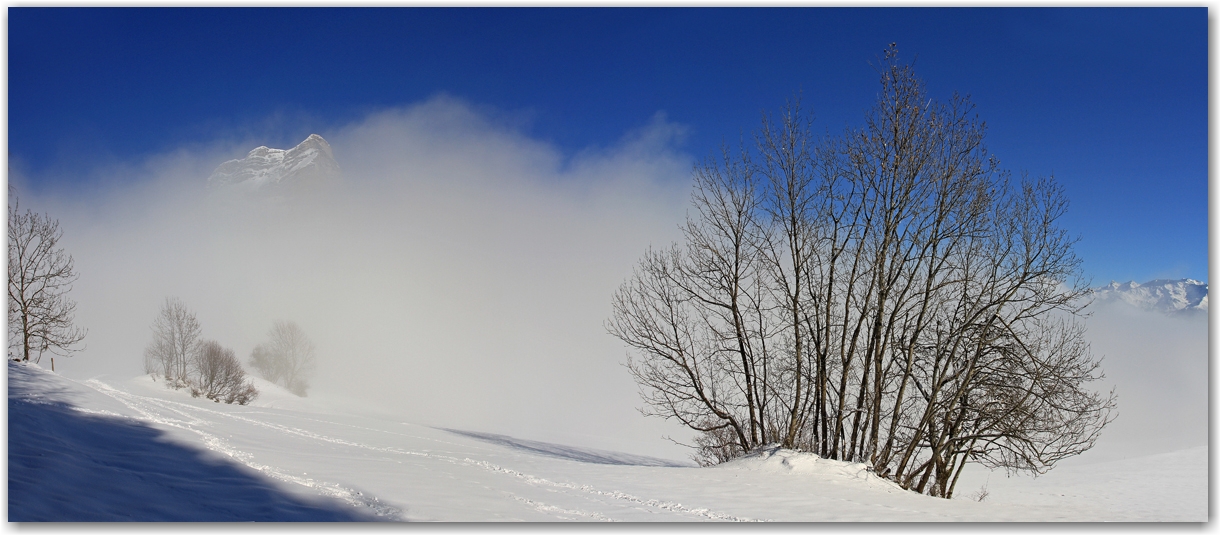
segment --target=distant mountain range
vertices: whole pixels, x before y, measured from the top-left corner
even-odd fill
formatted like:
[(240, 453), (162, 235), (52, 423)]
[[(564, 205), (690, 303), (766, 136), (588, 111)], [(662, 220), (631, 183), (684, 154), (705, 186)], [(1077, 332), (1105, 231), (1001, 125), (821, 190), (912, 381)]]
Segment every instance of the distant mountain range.
[(342, 175), (340, 167), (334, 159), (330, 145), (320, 135), (312, 134), (293, 149), (283, 150), (261, 146), (251, 150), (245, 158), (226, 161), (218, 167), (207, 180), (208, 189), (235, 188), (264, 193), (284, 193), (310, 187), (315, 184), (337, 181)]
[(1112, 282), (1105, 286), (1093, 290), (1097, 302), (1109, 302), (1120, 301), (1139, 309), (1172, 313), (1208, 312), (1208, 284), (1192, 279), (1171, 280), (1167, 279), (1158, 279), (1141, 284), (1133, 281), (1124, 283)]

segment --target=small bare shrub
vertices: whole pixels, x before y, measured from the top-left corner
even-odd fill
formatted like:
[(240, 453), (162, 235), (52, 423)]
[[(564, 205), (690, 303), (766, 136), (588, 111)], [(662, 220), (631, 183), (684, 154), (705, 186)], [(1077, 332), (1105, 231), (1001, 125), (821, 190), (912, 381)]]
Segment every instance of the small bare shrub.
[(983, 485), (979, 490), (967, 497), (970, 499), (977, 502), (982, 502), (986, 500), (989, 495), (989, 492), (986, 485)]
[(193, 362), (193, 372), (191, 392), (194, 397), (202, 396), (217, 402), (246, 404), (257, 397), (257, 391), (247, 379), (245, 372), (232, 349), (222, 347), (218, 342), (208, 340), (202, 343)]

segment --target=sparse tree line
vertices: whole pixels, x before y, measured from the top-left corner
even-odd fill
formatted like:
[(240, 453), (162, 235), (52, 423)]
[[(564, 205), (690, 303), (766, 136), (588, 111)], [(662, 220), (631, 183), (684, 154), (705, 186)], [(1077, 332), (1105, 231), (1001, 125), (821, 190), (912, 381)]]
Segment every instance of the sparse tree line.
[[(11, 360), (39, 362), (44, 352), (67, 357), (78, 351), (87, 332), (74, 324), (75, 302), (67, 296), (79, 276), (74, 267), (73, 258), (58, 244), (63, 235), (57, 220), (29, 210), (21, 213), (18, 198), (10, 188), (8, 230), (8, 355)], [(145, 371), (172, 388), (189, 388), (192, 395), (220, 402), (247, 404), (259, 394), (233, 351), (216, 341), (202, 339), (200, 325), (194, 314), (178, 299), (167, 298), (152, 325), (153, 338), (145, 351)], [(260, 375), (300, 396), (306, 396), (316, 360), (315, 347), (298, 324), (279, 320), (269, 331), (269, 340), (254, 349), (248, 364)]]
[[(202, 339), (200, 325), (194, 314), (177, 298), (167, 298), (152, 325), (153, 338), (145, 351), (145, 371), (155, 379), (160, 377), (169, 388), (179, 389), (188, 388), (194, 397), (203, 397), (218, 402), (246, 404), (258, 397), (258, 391), (246, 376), (246, 372), (232, 350), (215, 341)], [(263, 378), (283, 386), (298, 396), (306, 396), (309, 379), (315, 365), (315, 347), (295, 323), (279, 321), (271, 329), (269, 342), (257, 346), (251, 355), (250, 364)]]
[(696, 166), (691, 204), (681, 244), (647, 252), (615, 296), (608, 331), (630, 347), (628, 367), (641, 388), (648, 413), (675, 419), (698, 433), (694, 446), (703, 464), (721, 463), (769, 443), (809, 452), (825, 458), (867, 463), (875, 473), (914, 491), (949, 498), (966, 462), (1042, 473), (1063, 458), (1088, 450), (1111, 418), (1116, 398), (1092, 391), (1087, 383), (1102, 376), (1077, 320), (1087, 294), (1071, 238), (1058, 224), (1069, 203), (1054, 179), (1013, 179), (983, 146), (984, 129), (968, 99), (956, 95), (946, 104), (929, 98), (910, 65), (900, 62), (891, 46), (878, 68), (882, 88), (862, 127), (819, 140), (796, 102), (777, 117), (765, 117), (754, 146)]

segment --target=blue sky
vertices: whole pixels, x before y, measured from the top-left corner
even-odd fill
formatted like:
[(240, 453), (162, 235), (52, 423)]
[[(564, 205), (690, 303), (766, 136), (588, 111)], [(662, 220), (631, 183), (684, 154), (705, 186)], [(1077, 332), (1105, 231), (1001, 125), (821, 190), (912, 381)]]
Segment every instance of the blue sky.
[(502, 115), (527, 134), (572, 155), (590, 147), (607, 147), (660, 112), (688, 131), (680, 149), (697, 159), (755, 129), (763, 110), (776, 110), (798, 90), (817, 115), (816, 129), (838, 133), (847, 125), (858, 125), (879, 87), (870, 64), (891, 41), (916, 67), (934, 97), (946, 98), (954, 91), (971, 95), (988, 127), (988, 145), (1008, 170), (1058, 176), (1073, 203), (1064, 226), (1082, 238), (1077, 250), (1095, 284), (1116, 280), (1189, 277), (1207, 281), (1207, 8), (1149, 9), (343, 9), (81, 9), (9, 8), (9, 163), (37, 188), (84, 183), (98, 165), (137, 160), (241, 132), (257, 132), (263, 144), (286, 149), (310, 133), (350, 123), (380, 109), (411, 104), (444, 93)]

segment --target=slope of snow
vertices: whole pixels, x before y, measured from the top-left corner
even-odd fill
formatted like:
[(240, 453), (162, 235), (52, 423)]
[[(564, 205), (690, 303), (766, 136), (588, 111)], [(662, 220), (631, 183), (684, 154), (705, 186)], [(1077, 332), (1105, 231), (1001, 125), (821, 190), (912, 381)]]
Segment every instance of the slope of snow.
[[(490, 434), (425, 427), (352, 408), (336, 409), (324, 400), (283, 398), (274, 391), (250, 407), (219, 404), (162, 388), (147, 378), (70, 380), (38, 367), (9, 363), (10, 520), (376, 520), (469, 521), (853, 521), (1126, 520), (1135, 519), (1206, 520), (1206, 465), (1189, 481), (1159, 479), (1158, 460), (1134, 460), (1116, 469), (1144, 468), (1138, 481), (1116, 478), (1114, 470), (1076, 474), (1098, 485), (1073, 487), (1103, 494), (1064, 501), (1041, 497), (1019, 501), (943, 500), (910, 493), (872, 475), (863, 466), (770, 447), (711, 469), (671, 461), (569, 447)], [(1118, 514), (1112, 502), (1140, 493), (1140, 489), (1153, 489), (1182, 506), (1165, 514), (1136, 509)], [(1197, 465), (1197, 451), (1169, 461)], [(1053, 493), (1053, 486), (1037, 486), (1038, 492)]]
[(1123, 283), (1113, 282), (1100, 288), (1094, 289), (1095, 298), (1100, 302), (1120, 301), (1139, 309), (1171, 313), (1195, 311), (1208, 312), (1208, 287), (1207, 283), (1189, 279), (1173, 280), (1159, 279), (1140, 284), (1133, 281)]
[(1204, 446), (1148, 456), (1099, 462), (1085, 462), (1085, 458), (1070, 459), (1046, 474), (1038, 477), (1022, 476), (1006, 477), (1001, 471), (987, 474), (977, 470), (960, 478), (958, 490), (963, 497), (977, 496), (979, 489), (985, 488), (988, 494), (984, 501), (999, 504), (1042, 506), (1056, 506), (1068, 508), (1091, 507), (1106, 511), (1107, 519), (1113, 521), (1183, 521), (1204, 522), (1208, 520), (1208, 448)]
[(276, 488), (261, 472), (234, 462), (214, 448), (196, 446), (188, 441), (174, 441), (160, 428), (146, 419), (131, 415), (127, 407), (114, 399), (33, 366), (9, 365), (8, 460), (9, 486), (8, 521), (352, 521), (377, 519), (376, 515), (300, 485), (300, 490)]
[(320, 135), (313, 134), (292, 149), (284, 150), (261, 146), (251, 150), (245, 158), (226, 161), (220, 165), (207, 180), (208, 188), (236, 187), (256, 191), (271, 188), (302, 187), (312, 183), (328, 182), (340, 176), (341, 172), (329, 144)]

